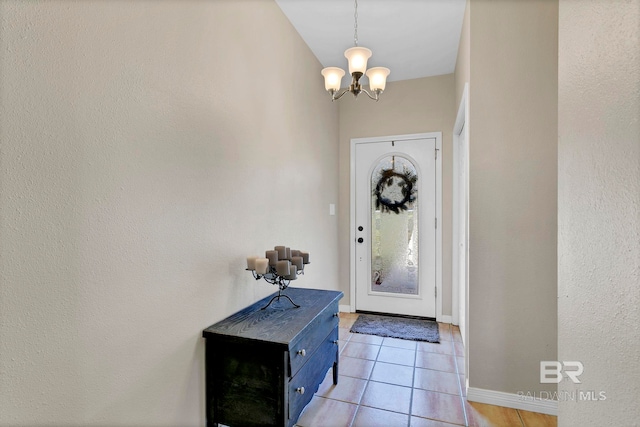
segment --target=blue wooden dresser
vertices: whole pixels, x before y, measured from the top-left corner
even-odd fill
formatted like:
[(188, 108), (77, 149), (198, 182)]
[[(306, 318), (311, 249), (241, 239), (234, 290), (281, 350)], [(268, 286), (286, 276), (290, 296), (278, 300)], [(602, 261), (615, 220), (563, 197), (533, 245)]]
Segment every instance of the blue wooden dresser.
[(343, 296), (343, 292), (310, 289), (288, 288), (284, 293), (290, 296), (301, 308), (295, 308), (287, 299), (281, 299), (262, 310), (272, 296), (267, 297), (202, 331), (206, 342), (206, 413), (208, 426), (216, 426), (220, 423), (231, 427), (244, 426), (293, 426), (324, 378), (329, 368), (333, 367), (333, 382), (337, 385), (338, 373), (338, 302)]

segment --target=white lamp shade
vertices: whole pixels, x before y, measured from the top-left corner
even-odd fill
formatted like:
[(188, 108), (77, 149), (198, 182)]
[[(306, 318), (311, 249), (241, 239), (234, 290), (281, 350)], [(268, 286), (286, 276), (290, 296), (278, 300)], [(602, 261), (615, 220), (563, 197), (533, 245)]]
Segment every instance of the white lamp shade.
[(386, 80), (391, 71), (387, 68), (383, 67), (375, 67), (368, 70), (366, 74), (369, 80), (370, 89), (374, 91), (377, 90), (384, 91), (386, 84)]
[(368, 60), (372, 54), (371, 50), (363, 47), (353, 47), (346, 50), (344, 54), (348, 61), (349, 67), (349, 74), (353, 74), (355, 72), (360, 72), (364, 74), (366, 70)]
[(340, 90), (342, 77), (345, 75), (345, 71), (337, 67), (326, 67), (321, 72), (325, 79), (325, 88), (328, 92), (332, 90), (336, 91)]

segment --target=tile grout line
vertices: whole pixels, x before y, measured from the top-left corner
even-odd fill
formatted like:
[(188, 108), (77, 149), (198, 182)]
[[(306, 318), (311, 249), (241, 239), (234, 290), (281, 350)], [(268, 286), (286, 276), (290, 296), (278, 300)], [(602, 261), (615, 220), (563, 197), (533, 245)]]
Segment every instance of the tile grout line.
[[(360, 408), (360, 401), (361, 401), (364, 394), (364, 390), (363, 393), (360, 397), (357, 404), (356, 405), (356, 409), (352, 418), (348, 426), (346, 427), (352, 427), (353, 424)], [(348, 327), (349, 331), (349, 335), (347, 339), (345, 340), (345, 344), (342, 349), (342, 350), (339, 351), (338, 357), (340, 358), (346, 348), (348, 343), (351, 342), (353, 335), (350, 331), (352, 325)], [(338, 378), (339, 380), (340, 375), (339, 373)], [(365, 389), (366, 391), (366, 387), (365, 385)]]
[[(469, 426), (469, 419), (466, 406), (466, 399), (462, 393), (462, 385), (460, 382), (460, 374), (458, 366), (458, 362), (455, 344), (456, 341), (454, 340), (453, 331), (451, 331), (450, 335), (452, 339), (451, 343), (451, 347), (453, 352), (453, 362), (454, 362), (456, 377), (457, 375), (459, 395), (462, 406), (463, 413), (465, 421), (465, 426)], [(451, 329), (451, 324), (449, 328)]]
[[(469, 426), (467, 419), (463, 397), (462, 396), (460, 383), (459, 378), (459, 373), (457, 365), (457, 361), (455, 353), (455, 342), (453, 341), (453, 337), (450, 332), (451, 340), (441, 339), (440, 345), (447, 346), (443, 342), (448, 342), (451, 350), (453, 354), (447, 354), (432, 352), (427, 351), (426, 353), (432, 354), (436, 354), (451, 357), (454, 364), (455, 372), (443, 371), (435, 369), (427, 368), (421, 368), (419, 369), (431, 370), (437, 372), (453, 373), (457, 377), (456, 381), (458, 385), (458, 393), (456, 394), (432, 390), (427, 390), (427, 391), (440, 394), (445, 394), (453, 396), (457, 396), (461, 399), (462, 405), (463, 414), (465, 419), (465, 426)], [(452, 423), (454, 422), (425, 418), (430, 420), (434, 420), (447, 423)], [(416, 359), (417, 361), (418, 348), (416, 345)], [(418, 369), (417, 364), (414, 367), (414, 376), (415, 374), (415, 370)], [(413, 394), (413, 388), (412, 386), (412, 396)], [(460, 424), (455, 423), (456, 426)], [(450, 328), (452, 326), (449, 324)], [(421, 418), (423, 417), (417, 416)], [(410, 419), (411, 421), (411, 414)]]
[(410, 395), (408, 421), (407, 427), (411, 426), (412, 413), (413, 409), (413, 399), (415, 387), (416, 364), (417, 360), (418, 348), (417, 342), (414, 351), (414, 357), (412, 373), (411, 391)]
[[(378, 350), (376, 354), (376, 358), (373, 362), (374, 364), (372, 368), (367, 377), (365, 387), (360, 396), (358, 401), (354, 415), (348, 427), (352, 427), (359, 412), (361, 408), (362, 404), (362, 400), (369, 386), (371, 379), (377, 360), (382, 345), (380, 343)], [(367, 360), (366, 358), (362, 360)]]

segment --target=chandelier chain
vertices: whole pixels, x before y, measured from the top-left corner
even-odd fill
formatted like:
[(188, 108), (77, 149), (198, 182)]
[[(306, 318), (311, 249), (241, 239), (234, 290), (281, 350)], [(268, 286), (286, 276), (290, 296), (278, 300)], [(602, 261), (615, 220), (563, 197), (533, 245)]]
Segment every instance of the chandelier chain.
[(358, 12), (357, 7), (358, 9), (358, 4), (357, 0), (354, 0), (354, 10), (355, 8), (354, 17), (354, 42), (355, 46), (358, 46)]

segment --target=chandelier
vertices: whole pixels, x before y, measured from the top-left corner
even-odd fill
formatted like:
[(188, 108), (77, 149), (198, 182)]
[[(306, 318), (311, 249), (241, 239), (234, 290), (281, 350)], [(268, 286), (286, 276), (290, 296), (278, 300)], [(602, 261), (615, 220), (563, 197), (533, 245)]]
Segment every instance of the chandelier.
[[(367, 70), (367, 61), (372, 55), (371, 50), (367, 48), (358, 46), (358, 5), (357, 0), (355, 0), (354, 5), (355, 10), (354, 17), (354, 42), (355, 46), (346, 50), (344, 54), (348, 61), (349, 74), (353, 77), (349, 88), (339, 93), (342, 79), (345, 74), (343, 69), (336, 67), (326, 67), (321, 72), (325, 80), (325, 89), (332, 95), (332, 101), (336, 100), (342, 97), (345, 93), (350, 92), (356, 97), (363, 91), (371, 99), (378, 101), (380, 94), (384, 91), (386, 84), (386, 79), (390, 72), (389, 68), (381, 67), (375, 67)], [(365, 73), (369, 80), (370, 92), (363, 88), (360, 83), (360, 79)]]

